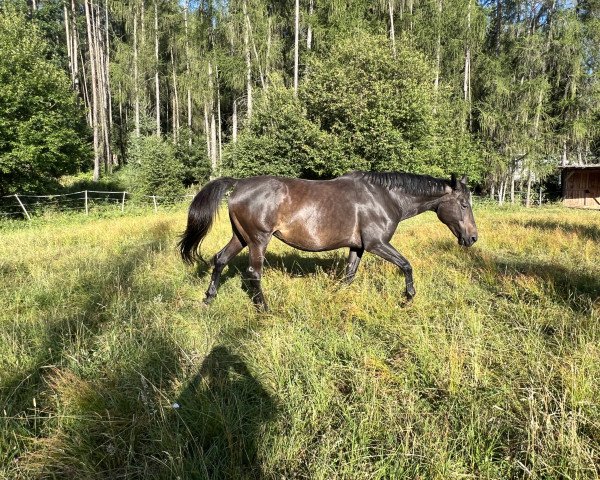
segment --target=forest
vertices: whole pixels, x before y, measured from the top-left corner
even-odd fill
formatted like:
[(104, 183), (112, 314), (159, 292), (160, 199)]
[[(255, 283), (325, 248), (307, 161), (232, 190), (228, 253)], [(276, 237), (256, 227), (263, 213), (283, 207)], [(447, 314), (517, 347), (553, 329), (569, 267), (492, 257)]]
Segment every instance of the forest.
[(481, 193), (503, 201), (530, 203), (548, 178), (555, 178), (559, 165), (599, 162), (600, 152), (600, 2), (596, 0), (265, 0), (0, 0), (0, 194), (49, 191), (51, 182), (66, 174), (88, 171), (93, 182), (119, 174), (147, 194), (174, 193), (217, 176), (272, 174), (326, 179), (353, 170), (403, 171), (441, 176), (465, 172)]

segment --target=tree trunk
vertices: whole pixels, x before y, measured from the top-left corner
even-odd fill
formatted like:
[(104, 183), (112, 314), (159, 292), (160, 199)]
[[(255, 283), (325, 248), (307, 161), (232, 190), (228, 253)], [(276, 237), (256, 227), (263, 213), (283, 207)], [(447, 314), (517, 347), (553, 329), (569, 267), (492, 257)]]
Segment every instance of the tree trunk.
[(92, 28), (91, 14), (88, 0), (84, 0), (84, 4), (86, 20), (88, 41), (88, 46), (90, 58), (91, 79), (92, 101), (92, 125), (93, 133), (94, 159), (93, 182), (98, 182), (100, 175), (100, 143), (98, 123), (98, 102), (97, 81), (97, 77), (94, 47), (94, 42)]
[(102, 50), (101, 45), (100, 30), (98, 6), (96, 6), (92, 3), (90, 7), (93, 41), (94, 56), (89, 59), (95, 63), (96, 79), (96, 84), (98, 99), (98, 117), (100, 132), (100, 142), (101, 160), (103, 160), (105, 170), (106, 172), (106, 156), (105, 152), (106, 146), (106, 123), (105, 119), (106, 109), (106, 99), (104, 85), (104, 71)]
[(299, 14), (300, 16), (299, 0), (295, 0), (295, 20), (294, 43), (294, 96), (297, 96), (298, 90), (298, 80), (299, 58)]
[(90, 8), (94, 43), (96, 74), (99, 102), (98, 102), (101, 137), (100, 145), (101, 149), (101, 160), (103, 160), (104, 168), (105, 172), (109, 171), (110, 153), (110, 144), (108, 124), (108, 109), (106, 75), (106, 63), (105, 52), (102, 33), (100, 5), (96, 4), (94, 7), (93, 3)]
[[(207, 155), (209, 159), (212, 163), (212, 156), (211, 135), (208, 108), (207, 101), (205, 101), (204, 106), (204, 117), (205, 129), (205, 133), (207, 148)], [(211, 177), (212, 179), (212, 172)]]
[(526, 207), (529, 208), (530, 206), (531, 193), (532, 177), (531, 173), (530, 171), (528, 175), (527, 186), (526, 203)]
[(142, 50), (145, 44), (145, 0), (141, 0), (141, 40)]
[(255, 57), (259, 72), (259, 76), (263, 90), (266, 88), (265, 79), (263, 74), (259, 55), (256, 46), (252, 29), (252, 25), (248, 16), (248, 28), (253, 51)]
[(140, 106), (139, 83), (139, 70), (138, 61), (139, 57), (138, 52), (138, 43), (137, 26), (138, 22), (137, 13), (137, 9), (134, 12), (133, 41), (134, 69), (134, 92), (135, 98), (134, 102), (135, 114), (135, 133), (136, 137), (140, 137)]
[(119, 144), (120, 162), (118, 158), (117, 159), (116, 165), (123, 162), (126, 157), (125, 152), (124, 132), (126, 131), (127, 120), (128, 120), (127, 114), (126, 110), (124, 113), (122, 98), (123, 98), (122, 93), (121, 83), (119, 83), (119, 137), (118, 142)]
[(436, 53), (436, 69), (434, 85), (434, 89), (437, 94), (439, 87), (439, 81), (441, 70), (441, 28), (442, 4), (442, 0), (437, 0), (437, 7), (438, 15), (436, 25), (437, 32)]
[(510, 195), (511, 205), (514, 205), (515, 203), (515, 172), (513, 171), (511, 171), (511, 186)]
[(155, 20), (154, 24), (155, 30), (155, 89), (156, 111), (156, 135), (159, 136), (161, 135), (160, 117), (160, 94), (159, 71), (159, 45), (158, 22), (158, 0), (155, 0), (154, 6)]
[(217, 89), (217, 119), (218, 129), (217, 133), (218, 137), (218, 152), (217, 163), (220, 170), (222, 158), (222, 130), (221, 107), (220, 86), (219, 77), (219, 73), (218, 68), (215, 64), (216, 91)]
[(388, 0), (389, 19), (390, 27), (390, 39), (392, 47), (393, 56), (396, 58), (397, 54), (395, 37), (394, 14), (394, 7), (393, 0)]
[(173, 123), (172, 127), (173, 133), (173, 137), (174, 141), (177, 141), (179, 134), (179, 130), (180, 126), (179, 121), (179, 110), (180, 110), (178, 93), (177, 80), (176, 70), (174, 60), (173, 47), (171, 46), (170, 52), (172, 68), (173, 90)]
[(237, 101), (235, 98), (233, 101), (232, 126), (232, 142), (235, 144), (237, 141), (238, 119), (237, 118)]
[(213, 176), (217, 176), (218, 172), (217, 155), (217, 145), (216, 124), (214, 110), (211, 114), (210, 125), (210, 135), (211, 153), (210, 157), (211, 161), (211, 171)]
[(496, 20), (494, 44), (494, 49), (496, 54), (499, 55), (500, 51), (501, 42), (500, 42), (502, 30), (502, 18), (503, 14), (502, 9), (502, 0), (496, 0)]
[(71, 78), (71, 82), (73, 89), (75, 85), (74, 77), (73, 56), (71, 34), (71, 29), (68, 10), (66, 0), (63, 0), (63, 9), (65, 32), (66, 44), (67, 48), (67, 52), (69, 63), (69, 70)]
[(501, 207), (504, 203), (506, 185), (506, 180), (504, 177), (501, 181), (498, 194), (499, 204)]
[(187, 115), (188, 113), (187, 122), (189, 134), (188, 143), (191, 147), (192, 143), (192, 111), (191, 90), (189, 86), (187, 88)]
[(190, 76), (190, 63), (189, 46), (188, 23), (189, 0), (186, 0), (184, 11), (185, 42), (186, 68), (186, 75), (187, 79), (186, 83), (187, 95), (187, 112), (188, 142), (189, 146), (193, 145), (192, 144), (192, 103), (191, 99)]
[(71, 49), (73, 56), (73, 84), (75, 89), (77, 90), (79, 86), (79, 33), (77, 27), (77, 14), (75, 4), (75, 0), (71, 0), (71, 15), (72, 13), (71, 31), (72, 49)]
[(465, 47), (464, 81), (463, 84), (464, 100), (467, 106), (468, 116), (468, 122), (469, 130), (472, 130), (471, 94), (471, 50), (470, 46), (471, 24), (471, 6), (472, 0), (468, 0), (467, 15), (467, 29)]
[(268, 17), (267, 34), (266, 54), (265, 65), (265, 80), (267, 88), (269, 84), (269, 69), (270, 57), (271, 45), (272, 41), (271, 36), (272, 21), (270, 16)]
[(86, 72), (85, 63), (83, 56), (83, 52), (80, 52), (80, 56), (82, 71), (81, 69), (83, 82), (81, 89), (84, 98), (84, 102), (86, 106), (87, 114), (86, 116), (88, 124), (93, 129), (93, 102), (90, 98), (90, 93), (88, 90), (88, 77)]
[(310, 51), (312, 47), (312, 26), (314, 7), (314, 0), (309, 0), (308, 22), (307, 29), (307, 50)]
[(247, 7), (247, 2), (248, 1), (244, 0), (243, 4), (244, 24), (244, 31), (243, 35), (244, 39), (244, 48), (246, 63), (246, 72), (247, 94), (247, 118), (251, 118), (252, 112), (252, 78), (251, 59), (249, 41), (249, 21)]
[(110, 54), (109, 31), (108, 0), (105, 0), (105, 67), (104, 71), (105, 75), (105, 82), (107, 105), (107, 134), (106, 138), (107, 146), (107, 153), (110, 173), (112, 173), (113, 160), (111, 143), (111, 139), (113, 127), (112, 114), (112, 97), (110, 79)]

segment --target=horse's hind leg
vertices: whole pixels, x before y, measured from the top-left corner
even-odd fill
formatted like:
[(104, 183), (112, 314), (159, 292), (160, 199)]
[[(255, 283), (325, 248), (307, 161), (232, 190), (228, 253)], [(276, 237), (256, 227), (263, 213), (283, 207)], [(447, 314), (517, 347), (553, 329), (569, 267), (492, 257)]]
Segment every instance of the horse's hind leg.
[(364, 251), (362, 248), (358, 249), (351, 248), (346, 269), (346, 274), (344, 280), (345, 283), (348, 284), (352, 283), (360, 262), (362, 255)]
[(252, 242), (248, 242), (249, 252), (249, 266), (247, 272), (247, 279), (251, 288), (251, 294), (253, 302), (258, 309), (262, 311), (267, 311), (268, 307), (263, 294), (261, 286), (261, 281), (263, 265), (267, 246), (270, 240), (270, 236), (261, 235)]
[(244, 248), (245, 244), (238, 236), (235, 231), (232, 238), (227, 245), (216, 254), (213, 258), (214, 269), (211, 276), (211, 280), (204, 301), (208, 306), (215, 298), (220, 281), (221, 274), (225, 266)]
[(406, 258), (399, 253), (390, 243), (379, 243), (366, 249), (368, 251), (375, 254), (399, 267), (404, 272), (406, 287), (406, 296), (409, 301), (415, 296), (416, 292), (413, 283), (412, 267)]

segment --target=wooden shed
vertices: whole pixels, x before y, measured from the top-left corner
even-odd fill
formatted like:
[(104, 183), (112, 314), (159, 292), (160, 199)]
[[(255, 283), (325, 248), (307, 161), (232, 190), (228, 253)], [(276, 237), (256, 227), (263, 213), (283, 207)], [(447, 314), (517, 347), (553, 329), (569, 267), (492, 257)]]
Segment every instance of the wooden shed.
[(561, 179), (563, 200), (563, 204), (568, 207), (597, 209), (600, 210), (600, 164), (594, 165), (571, 165), (562, 167)]

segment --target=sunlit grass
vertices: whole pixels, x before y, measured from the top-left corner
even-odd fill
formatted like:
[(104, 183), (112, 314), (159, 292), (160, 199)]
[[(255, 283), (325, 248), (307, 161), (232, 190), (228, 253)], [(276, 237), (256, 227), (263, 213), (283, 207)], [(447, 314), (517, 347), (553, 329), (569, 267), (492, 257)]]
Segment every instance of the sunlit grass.
[[(225, 273), (217, 299), (209, 309), (201, 306), (209, 275), (205, 267), (190, 270), (177, 257), (175, 243), (185, 224), (185, 210), (134, 216), (59, 216), (0, 227), (0, 269), (3, 287), (0, 291), (0, 476), (11, 478), (411, 478), (598, 478), (600, 459), (600, 219), (599, 213), (555, 208), (503, 210), (484, 206), (476, 209), (480, 240), (470, 249), (463, 249), (432, 213), (402, 223), (392, 243), (413, 263), (417, 295), (410, 306), (403, 303), (404, 280), (394, 266), (366, 253), (352, 286), (340, 283), (347, 251), (312, 254), (298, 252), (273, 239), (269, 247), (263, 285), (271, 313), (257, 314), (243, 287), (240, 272), (246, 268), (247, 256), (243, 251)], [(228, 241), (231, 229), (224, 214), (202, 246), (207, 259)]]

